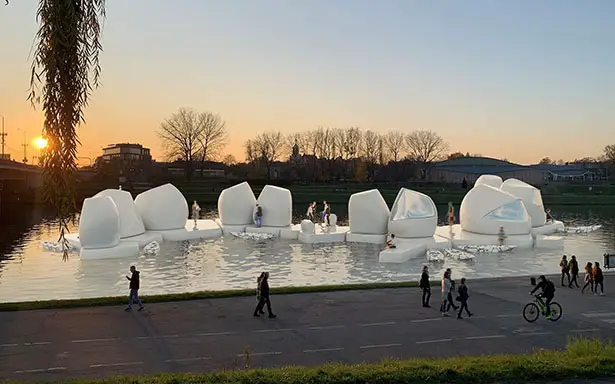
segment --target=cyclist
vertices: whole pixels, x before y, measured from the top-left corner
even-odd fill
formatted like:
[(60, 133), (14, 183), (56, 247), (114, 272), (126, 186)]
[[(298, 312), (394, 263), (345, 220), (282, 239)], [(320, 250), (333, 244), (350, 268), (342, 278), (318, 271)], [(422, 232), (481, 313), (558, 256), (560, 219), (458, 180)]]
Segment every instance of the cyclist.
[(555, 287), (554, 283), (546, 278), (544, 274), (539, 277), (539, 282), (536, 286), (529, 294), (534, 294), (538, 289), (542, 290), (539, 296), (545, 299), (546, 313), (546, 318), (550, 320), (551, 311), (550, 304), (554, 297), (555, 291)]

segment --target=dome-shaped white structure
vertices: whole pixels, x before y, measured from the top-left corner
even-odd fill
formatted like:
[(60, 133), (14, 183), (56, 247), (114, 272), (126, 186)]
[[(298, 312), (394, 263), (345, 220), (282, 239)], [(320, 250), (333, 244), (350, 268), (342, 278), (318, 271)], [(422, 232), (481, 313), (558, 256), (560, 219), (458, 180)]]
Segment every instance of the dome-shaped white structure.
[(248, 225), (253, 223), (253, 211), (256, 204), (256, 199), (250, 185), (246, 182), (241, 183), (223, 190), (220, 195), (218, 201), (218, 212), (221, 225)]
[(419, 192), (404, 188), (401, 188), (392, 207), (388, 224), (388, 231), (399, 238), (416, 238), (431, 237), (434, 235), (437, 225), (437, 209), (435, 204), (432, 199), (428, 196)]
[(108, 189), (100, 192), (93, 197), (110, 197), (117, 207), (120, 218), (120, 238), (126, 238), (141, 235), (146, 231), (142, 219), (138, 212), (132, 196), (129, 192), (117, 189)]
[(465, 196), (461, 204), (460, 211), (460, 222), (462, 230), (479, 234), (493, 235), (497, 235), (501, 226), (503, 225), (506, 235), (518, 235), (529, 234), (531, 230), (531, 220), (525, 207), (521, 199), (509, 193), (485, 184), (474, 186)]
[(139, 194), (135, 199), (135, 204), (147, 231), (161, 231), (185, 228), (188, 218), (189, 212), (187, 201), (179, 190), (171, 184), (165, 184)]
[(350, 231), (355, 234), (386, 234), (388, 230), (388, 221), (390, 212), (385, 200), (377, 189), (374, 189), (357, 193), (351, 195), (348, 204), (348, 215)]
[(485, 174), (478, 177), (478, 178), (475, 183), (475, 186), (482, 185), (487, 185), (491, 186), (495, 188), (500, 188), (503, 182), (502, 178), (500, 176), (494, 175)]
[(504, 181), (501, 186), (500, 189), (511, 194), (516, 197), (521, 198), (531, 219), (532, 227), (538, 227), (546, 224), (546, 215), (542, 199), (540, 190), (533, 186), (517, 179), (511, 178)]
[(118, 245), (120, 240), (120, 218), (118, 209), (112, 198), (99, 196), (99, 197), (86, 198), (83, 203), (79, 223), (79, 241), (82, 249), (112, 248)]
[(262, 190), (256, 202), (262, 207), (263, 214), (262, 219), (262, 226), (277, 227), (286, 227), (292, 225), (292, 196), (290, 190), (272, 185), (266, 185)]

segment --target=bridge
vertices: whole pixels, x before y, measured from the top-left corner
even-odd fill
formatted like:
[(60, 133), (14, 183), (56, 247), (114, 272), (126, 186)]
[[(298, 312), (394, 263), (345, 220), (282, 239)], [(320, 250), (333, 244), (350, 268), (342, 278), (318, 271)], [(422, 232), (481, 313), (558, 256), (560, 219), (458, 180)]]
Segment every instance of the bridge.
[(22, 201), (33, 201), (36, 195), (36, 191), (42, 186), (42, 168), (37, 166), (30, 165), (8, 160), (0, 159), (0, 200), (6, 203)]

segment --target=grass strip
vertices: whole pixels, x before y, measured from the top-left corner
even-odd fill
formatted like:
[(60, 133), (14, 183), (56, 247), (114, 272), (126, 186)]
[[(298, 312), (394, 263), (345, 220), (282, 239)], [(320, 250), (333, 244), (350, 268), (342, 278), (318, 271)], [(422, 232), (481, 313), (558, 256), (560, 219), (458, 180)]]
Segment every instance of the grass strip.
[[(116, 377), (101, 379), (80, 379), (61, 381), (65, 383), (82, 384), (122, 384), (126, 383), (141, 384), (229, 384), (355, 384), (464, 383), (543, 382), (576, 379), (595, 379), (615, 376), (615, 347), (612, 343), (599, 340), (577, 338), (571, 340), (563, 350), (540, 350), (524, 355), (464, 356), (442, 359), (425, 359), (387, 360), (374, 364), (345, 365), (336, 363), (315, 367), (303, 367), (291, 366), (282, 368), (225, 370), (213, 373), (195, 374), (170, 373), (129, 377)], [(245, 360), (249, 365), (249, 354)]]
[[(32, 310), (88, 307), (122, 305), (127, 303), (128, 296), (122, 296), (91, 298), (50, 300), (7, 303), (0, 303), (0, 312)], [(385, 289), (418, 287), (418, 281), (411, 281), (409, 282), (390, 282), (350, 284), (307, 286), (292, 286), (271, 288), (271, 294), (294, 294), (339, 291), (358, 290)], [(154, 303), (235, 297), (250, 296), (255, 296), (255, 289), (241, 289), (237, 290), (205, 291), (182, 293), (166, 294), (143, 296), (141, 298), (144, 303)], [(440, 281), (432, 281), (431, 285), (440, 285)]]

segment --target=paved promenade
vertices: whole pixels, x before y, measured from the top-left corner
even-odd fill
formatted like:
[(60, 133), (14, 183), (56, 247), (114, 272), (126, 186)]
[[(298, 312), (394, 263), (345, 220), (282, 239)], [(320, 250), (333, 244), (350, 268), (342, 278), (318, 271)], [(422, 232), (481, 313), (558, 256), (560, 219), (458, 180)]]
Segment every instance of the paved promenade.
[[(523, 306), (531, 300), (529, 278), (504, 278), (469, 282), (470, 296), (469, 307), (476, 315), (470, 319), (442, 318), (438, 312), (440, 296), (438, 287), (433, 291), (432, 308), (421, 308), (419, 288), (337, 292), (272, 296), (273, 307), (278, 319), (252, 318), (255, 298), (251, 297), (151, 304), (142, 312), (124, 312), (123, 307), (108, 307), (0, 313), (0, 377), (27, 380), (60, 379), (78, 377), (102, 377), (119, 374), (146, 374), (166, 371), (191, 372), (211, 371), (222, 368), (265, 367), (288, 365), (315, 365), (333, 361), (347, 363), (376, 362), (386, 357), (446, 357), (450, 356), (529, 352), (535, 348), (560, 348), (572, 336), (611, 338), (615, 337), (615, 276), (607, 275), (605, 282), (606, 296), (581, 295), (580, 290), (557, 287), (555, 300), (563, 305), (564, 315), (560, 321), (552, 323), (542, 318), (531, 325), (520, 316)], [(275, 286), (275, 276), (270, 282)]]

